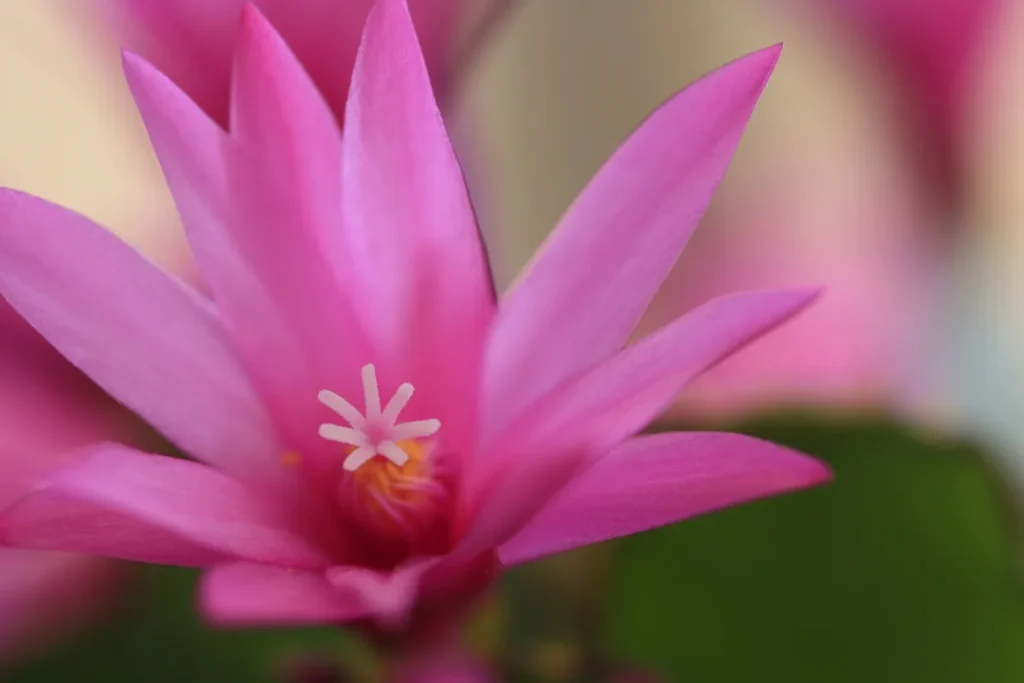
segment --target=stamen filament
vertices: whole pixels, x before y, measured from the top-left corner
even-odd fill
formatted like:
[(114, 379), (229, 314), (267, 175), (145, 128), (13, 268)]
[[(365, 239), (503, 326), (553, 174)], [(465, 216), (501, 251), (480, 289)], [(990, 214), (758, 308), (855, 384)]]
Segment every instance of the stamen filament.
[(369, 422), (375, 421), (381, 417), (381, 404), (379, 392), (379, 388), (375, 372), (375, 368), (372, 364), (368, 364), (362, 368), (362, 376), (365, 402), (366, 420)]
[(386, 423), (394, 424), (398, 416), (408, 403), (414, 393), (414, 389), (412, 385), (408, 383), (403, 383), (398, 389), (383, 411), (382, 418)]
[(409, 459), (407, 454), (396, 444), (392, 441), (388, 441), (378, 444), (376, 451), (398, 466), (404, 466)]
[(371, 446), (366, 445), (358, 448), (346, 457), (342, 467), (347, 471), (353, 472), (357, 470), (376, 455), (377, 450)]
[(395, 425), (392, 432), (394, 440), (402, 440), (416, 438), (421, 438), (433, 435), (440, 429), (440, 422), (435, 419), (415, 421)]
[(319, 434), (322, 438), (336, 442), (358, 447), (364, 447), (370, 445), (365, 433), (358, 430), (332, 424), (322, 424), (319, 429)]
[(323, 390), (318, 393), (318, 398), (320, 402), (341, 416), (355, 429), (364, 431), (366, 427), (366, 422), (360, 411), (342, 397), (328, 390)]

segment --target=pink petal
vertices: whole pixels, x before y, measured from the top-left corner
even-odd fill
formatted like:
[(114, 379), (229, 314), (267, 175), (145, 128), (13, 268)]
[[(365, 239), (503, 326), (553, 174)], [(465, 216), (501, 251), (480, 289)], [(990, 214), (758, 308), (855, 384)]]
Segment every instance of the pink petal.
[[(68, 451), (86, 443), (119, 435), (129, 437), (133, 423), (128, 414), (65, 360), (4, 302), (0, 299), (0, 510), (6, 507), (30, 489), (32, 482), (64, 461)], [(81, 624), (109, 597), (117, 578), (115, 563), (93, 557), (16, 549), (0, 549), (0, 670), (9, 658)]]
[(637, 437), (619, 446), (567, 486), (498, 552), (504, 565), (515, 564), (581, 546), (639, 532), (754, 499), (807, 487), (827, 481), (831, 476), (826, 466), (795, 451), (743, 435), (716, 433), (682, 433)]
[(424, 572), (436, 564), (435, 560), (428, 559), (413, 562), (391, 571), (378, 571), (361, 567), (341, 566), (331, 568), (327, 573), (327, 579), (336, 589), (362, 603), (367, 608), (367, 613), (383, 626), (399, 629), (405, 625), (416, 599)]
[(702, 215), (730, 159), (782, 48), (776, 46), (744, 57), (698, 81), (657, 110), (608, 161), (574, 203), (557, 228), (504, 300), (487, 356), (485, 431), (493, 434), (535, 400), (563, 380), (607, 358), (624, 344), (668, 273)]
[[(217, 120), (225, 125), (227, 121), (232, 50), (245, 1), (239, 0), (91, 0), (95, 3), (110, 5), (131, 46), (156, 64)], [(251, 3), (265, 13), (296, 54), (340, 120), (344, 108), (360, 33), (372, 4), (372, 0), (255, 0)], [(432, 72), (443, 82), (448, 80), (446, 72), (460, 9), (460, 0), (411, 0), (411, 6)]]
[(313, 624), (338, 623), (366, 617), (370, 612), (366, 604), (353, 594), (341, 591), (329, 583), (324, 572), (296, 569), (253, 563), (231, 563), (216, 566), (203, 576), (200, 596), (201, 608), (206, 617), (219, 624), (236, 626), (249, 625)]
[(194, 255), (210, 286), (217, 290), (220, 281), (253, 280), (252, 276), (243, 260), (238, 255), (227, 231), (221, 224), (228, 200), (224, 154), (227, 141), (227, 134), (210, 119), (169, 79), (140, 57), (127, 52), (122, 55), (125, 76), (173, 195)]
[(63, 550), (160, 563), (205, 565), (223, 556), (311, 567), (327, 565), (328, 561), (311, 543), (290, 528), (294, 524), (275, 503), (274, 499), (203, 465), (180, 459), (145, 454), (123, 446), (106, 444), (85, 449), (80, 458), (50, 476), (3, 514), (0, 533), (7, 544), (30, 548)]
[(272, 27), (250, 5), (243, 13), (243, 24), (236, 55), (232, 109), (232, 141), (228, 156), (228, 180), (233, 212), (228, 223), (235, 243), (288, 320), (303, 348), (316, 384), (302, 387), (304, 392), (279, 409), (294, 414), (295, 432), (291, 440), (298, 444), (308, 443), (311, 450), (324, 445), (316, 435), (321, 418), (315, 396), (324, 387), (350, 398), (361, 391), (359, 368), (370, 360), (370, 353), (359, 322), (343, 287), (351, 269), (341, 239), (341, 138), (335, 122), (307, 75)]
[(228, 194), (226, 162), (227, 135), (172, 83), (150, 65), (134, 55), (126, 54), (124, 58), (125, 73), (172, 192), (195, 258), (217, 305), (218, 313), (264, 402), (285, 430), (294, 429), (289, 421), (296, 406), (304, 405), (320, 389), (285, 311), (270, 297), (266, 287), (239, 252), (229, 228), (231, 198)]
[(594, 368), (568, 381), (537, 403), (522, 420), (481, 451), (490, 455), (481, 478), (469, 481), (467, 495), (478, 507), (472, 526), (463, 541), (465, 552), (484, 549), (514, 533), (525, 522), (584, 465), (640, 430), (658, 415), (688, 382), (742, 347), (803, 310), (818, 296), (812, 289), (745, 293), (714, 299)]
[(263, 408), (227, 346), (223, 330), (209, 303), (164, 273), (110, 233), (81, 216), (34, 197), (10, 190), (0, 190), (0, 294), (65, 356), (113, 396), (140, 415), (179, 446), (196, 457), (245, 476), (275, 477), (280, 470), (278, 459), (281, 453)]
[(688, 247), (637, 331), (655, 329), (696, 303), (723, 292), (759, 287), (781, 288), (809, 282), (822, 284), (828, 295), (795, 321), (735, 355), (695, 381), (672, 408), (673, 415), (728, 420), (785, 405), (850, 410), (894, 410), (919, 420), (942, 400), (935, 358), (939, 304), (945, 289), (940, 235), (927, 233), (936, 226), (916, 189), (889, 151), (882, 152), (880, 142), (861, 137), (842, 144), (852, 152), (838, 162), (843, 171), (822, 173), (822, 161), (836, 154), (808, 141), (814, 152), (794, 149), (783, 165), (751, 178), (741, 193), (717, 213)]
[(218, 623), (230, 625), (338, 623), (371, 617), (387, 627), (400, 627), (414, 604), (422, 574), (434, 564), (433, 560), (416, 561), (393, 571), (379, 571), (353, 566), (337, 566), (321, 572), (251, 563), (220, 564), (205, 575), (201, 591), (202, 608), (207, 617)]
[(4, 302), (0, 299), (0, 509), (15, 500), (29, 488), (34, 480), (50, 469), (66, 460), (66, 453), (86, 443), (120, 437), (129, 438), (136, 421), (68, 362)]
[[(443, 425), (446, 445), (459, 452), (469, 446), (470, 426), (475, 420), (478, 377), (485, 335), (494, 312), (494, 295), (485, 257), (462, 173), (441, 119), (408, 11), (401, 0), (380, 0), (370, 16), (356, 65), (346, 117), (344, 156), (345, 224), (363, 278), (360, 286), (368, 292), (366, 313), (385, 359), (378, 368), (395, 383), (410, 381), (416, 386), (416, 398), (406, 414), (412, 418), (438, 418)], [(417, 406), (429, 406), (429, 412), (417, 414)]]

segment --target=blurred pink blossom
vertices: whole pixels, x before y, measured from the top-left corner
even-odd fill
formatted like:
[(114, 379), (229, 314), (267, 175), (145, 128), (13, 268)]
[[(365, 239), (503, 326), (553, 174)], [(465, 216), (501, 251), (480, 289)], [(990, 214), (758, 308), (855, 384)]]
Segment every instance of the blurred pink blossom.
[(822, 483), (830, 476), (824, 465), (793, 451), (737, 434), (696, 433), (635, 437), (697, 374), (810, 305), (818, 292), (805, 289), (751, 292), (714, 299), (629, 347), (622, 346), (700, 219), (778, 58), (779, 47), (755, 52), (702, 79), (658, 109), (594, 178), (498, 309), (463, 176), (442, 123), (408, 10), (402, 0), (379, 0), (367, 22), (345, 111), (345, 133), (284, 41), (258, 11), (247, 5), (235, 54), (229, 134), (216, 125), (167, 78), (137, 56), (126, 56), (125, 68), (212, 299), (192, 290), (80, 215), (11, 189), (0, 193), (0, 290), (64, 355), (199, 462), (167, 458), (112, 444), (91, 447), (6, 511), (0, 527), (9, 541), (31, 548), (75, 550), (135, 560), (205, 567), (201, 603), (210, 619), (233, 624), (371, 622), (390, 629), (446, 614), (486, 586), (501, 567), (650, 528), (744, 501)]
[(880, 72), (892, 76), (892, 95), (894, 99), (906, 98), (901, 105), (909, 116), (905, 126), (920, 160), (920, 171), (928, 176), (942, 197), (954, 197), (963, 190), (965, 130), (981, 55), (979, 51), (992, 34), (993, 24), (1003, 4), (1000, 0), (798, 0), (832, 16), (842, 29), (849, 29), (870, 48), (876, 51), (876, 66)]
[(779, 159), (757, 184), (742, 184), (735, 196), (712, 211), (690, 249), (685, 252), (640, 329), (651, 329), (708, 297), (755, 286), (786, 287), (809, 281), (825, 283), (829, 295), (806, 313), (703, 375), (681, 396), (675, 414), (730, 419), (768, 409), (795, 407), (891, 410), (915, 419), (928, 418), (936, 401), (930, 355), (934, 349), (935, 314), (942, 281), (940, 247), (928, 227), (929, 208), (909, 181), (881, 163), (851, 164), (839, 177), (822, 170), (820, 155), (792, 147), (788, 160)]

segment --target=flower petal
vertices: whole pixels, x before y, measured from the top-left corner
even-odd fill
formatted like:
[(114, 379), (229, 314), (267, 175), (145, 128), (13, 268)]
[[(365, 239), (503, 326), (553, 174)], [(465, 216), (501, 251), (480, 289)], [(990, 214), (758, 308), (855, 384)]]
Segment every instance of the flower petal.
[(405, 625), (416, 599), (424, 572), (436, 564), (436, 559), (424, 559), (407, 564), (390, 571), (378, 571), (362, 567), (340, 566), (329, 569), (327, 573), (327, 579), (336, 589), (353, 597), (365, 605), (368, 615), (384, 626), (399, 629)]
[(341, 623), (347, 621), (370, 618), (387, 627), (401, 627), (415, 602), (422, 574), (436, 563), (434, 559), (426, 559), (389, 571), (378, 571), (356, 566), (335, 566), (325, 572), (243, 562), (218, 565), (205, 575), (201, 589), (201, 606), (207, 617), (218, 623), (230, 625)]
[(255, 563), (230, 563), (216, 566), (203, 576), (200, 592), (201, 608), (206, 617), (219, 624), (230, 625), (334, 624), (366, 617), (371, 613), (366, 604), (354, 595), (339, 590), (328, 581), (324, 572), (303, 570)]
[(103, 444), (84, 450), (80, 458), (50, 476), (3, 514), (0, 529), (5, 543), (27, 548), (63, 550), (145, 561), (204, 565), (223, 556), (309, 567), (325, 566), (330, 563), (317, 548), (291, 528), (294, 524), (275, 503), (274, 499), (206, 466), (181, 459), (146, 454), (116, 444)]
[(516, 564), (577, 547), (647, 530), (733, 505), (822, 483), (830, 478), (829, 468), (815, 460), (786, 448), (743, 435), (720, 433), (679, 433), (638, 437), (622, 444), (573, 481), (498, 551), (504, 565)]
[[(346, 116), (344, 147), (345, 223), (363, 288), (374, 293), (364, 312), (384, 358), (379, 369), (395, 383), (408, 380), (416, 386), (416, 395), (405, 416), (441, 419), (447, 446), (458, 452), (466, 449), (475, 416), (479, 370), (484, 341), (495, 307), (491, 280), (466, 185), (436, 103), (408, 9), (401, 0), (380, 0), (370, 14), (356, 64)], [(417, 406), (429, 406), (431, 412), (417, 414)]]
[(492, 455), (467, 486), (467, 500), (478, 506), (472, 528), (463, 541), (465, 552), (478, 551), (508, 538), (578, 471), (651, 422), (689, 381), (748, 343), (800, 312), (818, 296), (815, 289), (744, 293), (718, 298), (696, 309), (596, 367), (564, 383), (531, 408), (522, 420), (481, 450)]
[(226, 166), (227, 134), (211, 120), (169, 79), (137, 56), (124, 54), (125, 74), (172, 193), (193, 253), (222, 320), (257, 389), (284, 429), (289, 429), (288, 418), (296, 405), (302, 405), (316, 385), (313, 372), (284, 312), (268, 294), (266, 288), (239, 252), (227, 223), (230, 216)]
[(68, 452), (88, 443), (131, 436), (133, 429), (138, 427), (135, 420), (67, 361), (4, 302), (0, 299), (0, 510), (25, 493), (39, 476), (64, 462)]
[(737, 60), (690, 86), (658, 109), (609, 160), (580, 195), (520, 279), (503, 300), (486, 359), (484, 432), (493, 435), (524, 410), (531, 402), (567, 378), (599, 362), (622, 347), (677, 258), (707, 206), (782, 49), (778, 45)]
[(264, 409), (228, 347), (221, 325), (209, 303), (164, 273), (110, 233), (81, 216), (40, 199), (11, 190), (0, 190), (0, 294), (67, 358), (111, 394), (191, 455), (243, 476), (273, 478), (280, 470), (278, 459), (281, 452)]
[(233, 212), (228, 221), (234, 242), (285, 315), (308, 358), (315, 385), (295, 385), (304, 395), (292, 397), (291, 404), (280, 409), (294, 414), (296, 429), (291, 440), (314, 450), (324, 444), (315, 434), (320, 421), (315, 409), (317, 392), (327, 387), (343, 396), (358, 395), (361, 387), (359, 369), (370, 360), (370, 352), (345, 287), (351, 270), (341, 237), (341, 135), (328, 109), (305, 72), (277, 33), (251, 5), (243, 11), (243, 23), (236, 56), (228, 165), (228, 188)]
[[(245, 2), (241, 0), (90, 0), (111, 5), (115, 12), (113, 19), (118, 22), (129, 43), (179, 83), (211, 116), (226, 126), (232, 49)], [(251, 0), (280, 32), (297, 55), (341, 121), (360, 34), (372, 4), (372, 0)], [(450, 44), (457, 25), (460, 0), (412, 0), (411, 5), (432, 72), (444, 83)]]

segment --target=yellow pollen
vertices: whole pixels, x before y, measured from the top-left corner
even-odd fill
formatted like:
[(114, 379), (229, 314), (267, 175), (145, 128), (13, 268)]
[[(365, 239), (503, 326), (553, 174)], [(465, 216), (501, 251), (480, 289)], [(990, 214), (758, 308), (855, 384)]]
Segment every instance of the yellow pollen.
[(396, 442), (398, 446), (408, 455), (408, 461), (400, 467), (384, 457), (376, 456), (351, 474), (357, 485), (368, 492), (372, 492), (385, 496), (389, 499), (410, 503), (416, 502), (424, 496), (419, 486), (430, 480), (430, 470), (428, 460), (429, 450), (417, 440), (412, 439)]
[(300, 454), (295, 452), (287, 452), (282, 455), (281, 459), (281, 463), (286, 466), (294, 466), (298, 465), (302, 462), (302, 458)]

